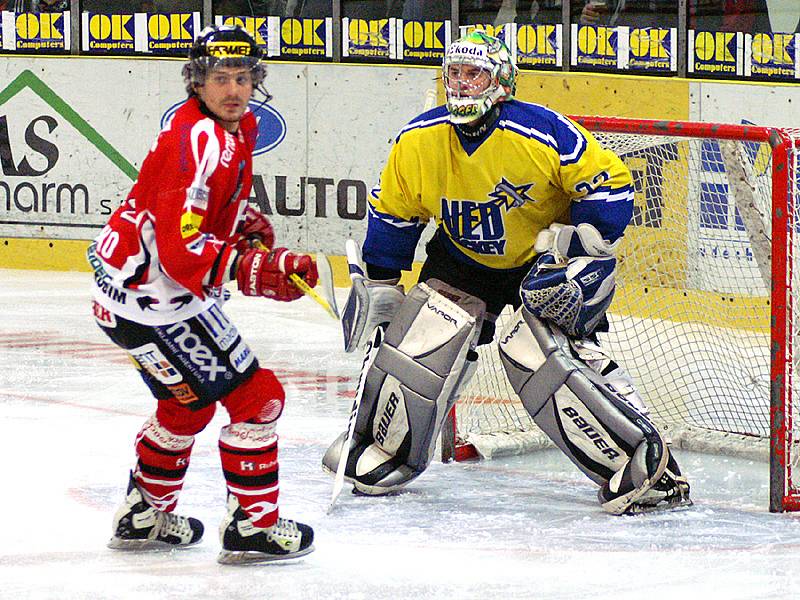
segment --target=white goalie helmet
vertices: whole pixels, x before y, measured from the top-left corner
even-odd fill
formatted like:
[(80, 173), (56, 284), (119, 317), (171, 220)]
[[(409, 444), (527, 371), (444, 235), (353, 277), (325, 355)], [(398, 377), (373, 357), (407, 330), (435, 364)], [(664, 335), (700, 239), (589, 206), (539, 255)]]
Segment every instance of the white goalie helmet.
[(480, 31), (474, 31), (450, 44), (443, 62), (443, 79), (447, 100), (446, 106), (450, 114), (450, 121), (457, 124), (471, 123), (487, 113), (494, 104), (512, 99), (516, 89), (517, 68), (505, 43)]

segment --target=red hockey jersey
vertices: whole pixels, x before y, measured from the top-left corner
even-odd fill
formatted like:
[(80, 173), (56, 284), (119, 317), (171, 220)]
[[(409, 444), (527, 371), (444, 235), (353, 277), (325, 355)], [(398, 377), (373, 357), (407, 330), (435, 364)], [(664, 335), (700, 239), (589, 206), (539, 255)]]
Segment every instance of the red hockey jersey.
[(89, 249), (89, 259), (95, 273), (94, 297), (97, 302), (119, 316), (147, 325), (163, 325), (194, 316), (212, 304), (221, 293), (221, 286), (236, 274), (231, 272), (237, 254), (232, 245), (239, 237), (237, 230), (247, 203), (252, 181), (252, 154), (257, 134), (257, 123), (251, 111), (244, 114), (237, 134), (230, 134), (202, 111), (198, 99), (190, 98), (174, 115), (162, 131), (145, 159), (136, 182), (126, 200), (115, 212)]

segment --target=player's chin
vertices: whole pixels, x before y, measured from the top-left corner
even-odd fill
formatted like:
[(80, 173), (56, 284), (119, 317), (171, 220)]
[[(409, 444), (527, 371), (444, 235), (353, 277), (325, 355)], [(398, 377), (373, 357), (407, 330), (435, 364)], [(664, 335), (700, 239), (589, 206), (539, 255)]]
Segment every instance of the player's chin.
[(242, 104), (226, 104), (220, 107), (220, 115), (224, 120), (231, 121), (237, 121), (241, 119), (246, 109), (246, 105)]

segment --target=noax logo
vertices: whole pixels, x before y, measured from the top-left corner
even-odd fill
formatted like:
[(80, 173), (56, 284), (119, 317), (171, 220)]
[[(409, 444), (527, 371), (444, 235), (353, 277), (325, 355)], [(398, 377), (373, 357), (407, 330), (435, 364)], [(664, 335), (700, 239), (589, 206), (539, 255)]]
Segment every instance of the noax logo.
[[(251, 100), (248, 107), (253, 112), (258, 124), (258, 132), (254, 156), (266, 153), (279, 145), (285, 138), (287, 129), (285, 120), (277, 110), (270, 106), (257, 101)], [(185, 100), (172, 106), (162, 115), (160, 123), (162, 129), (176, 112), (185, 102)]]
[(217, 57), (235, 57), (248, 56), (250, 52), (251, 46), (248, 42), (242, 42), (229, 41), (227, 42), (209, 42), (207, 45), (207, 49), (210, 55)]

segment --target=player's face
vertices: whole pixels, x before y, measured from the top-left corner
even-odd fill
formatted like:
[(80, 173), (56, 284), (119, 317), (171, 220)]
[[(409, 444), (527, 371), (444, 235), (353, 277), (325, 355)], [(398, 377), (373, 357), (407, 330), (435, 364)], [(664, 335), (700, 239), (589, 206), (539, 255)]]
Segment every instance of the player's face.
[(231, 132), (236, 132), (240, 120), (246, 110), (253, 91), (253, 83), (250, 70), (242, 67), (220, 67), (211, 71), (207, 76), (204, 84), (196, 88), (200, 98), (211, 112), (217, 116), (223, 128)]
[(450, 64), (447, 70), (447, 85), (451, 94), (457, 97), (472, 97), (483, 93), (489, 86), (491, 82), (491, 76), (489, 72), (479, 66), (467, 64)]

